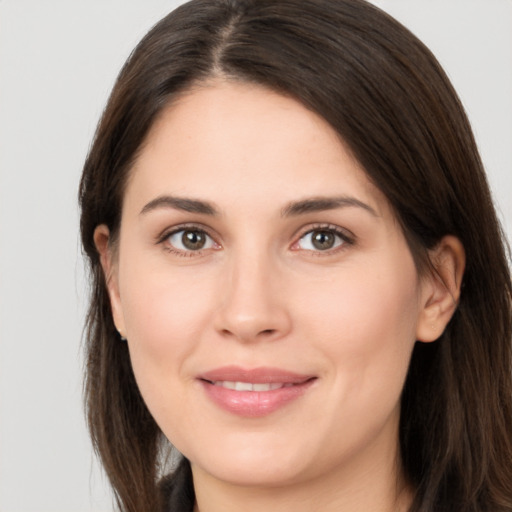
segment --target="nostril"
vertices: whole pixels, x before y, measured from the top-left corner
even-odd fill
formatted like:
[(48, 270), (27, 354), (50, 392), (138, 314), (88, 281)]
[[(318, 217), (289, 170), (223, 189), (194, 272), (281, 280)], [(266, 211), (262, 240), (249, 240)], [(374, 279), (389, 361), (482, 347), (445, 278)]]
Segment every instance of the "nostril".
[(265, 329), (267, 330), (263, 330), (259, 333), (262, 335), (270, 335), (274, 333), (275, 331), (275, 329)]

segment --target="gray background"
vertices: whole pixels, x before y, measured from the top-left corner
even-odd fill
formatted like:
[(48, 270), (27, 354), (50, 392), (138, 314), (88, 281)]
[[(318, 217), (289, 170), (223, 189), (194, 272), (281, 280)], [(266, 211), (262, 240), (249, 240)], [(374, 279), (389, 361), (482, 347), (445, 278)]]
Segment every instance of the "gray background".
[[(112, 510), (111, 498), (104, 478), (92, 455), (81, 408), (81, 366), (80, 341), (86, 298), (82, 263), (77, 234), (78, 218), (75, 196), (81, 168), (98, 118), (117, 72), (137, 41), (156, 21), (180, 2), (159, 0), (0, 0), (0, 512), (71, 512)], [(510, 239), (512, 231), (512, 4), (510, 0), (378, 0), (374, 1), (409, 27), (433, 50), (447, 70), (466, 107), (472, 121), (502, 219)]]

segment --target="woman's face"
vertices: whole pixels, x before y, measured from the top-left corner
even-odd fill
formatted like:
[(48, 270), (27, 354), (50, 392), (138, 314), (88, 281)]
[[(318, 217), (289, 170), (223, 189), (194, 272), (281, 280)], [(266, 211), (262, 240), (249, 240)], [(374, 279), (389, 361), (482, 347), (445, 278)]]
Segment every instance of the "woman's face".
[(397, 456), (399, 401), (413, 346), (422, 327), (429, 289), (419, 278), (404, 236), (384, 196), (376, 189), (327, 123), (295, 101), (257, 86), (219, 81), (194, 89), (167, 108), (152, 129), (126, 186), (118, 250), (111, 264), (112, 276), (109, 287), (116, 325), (127, 338), (135, 376), (147, 406), (169, 440), (191, 460), (195, 472), (233, 483), (257, 485), (278, 485), (340, 472), (357, 475)]

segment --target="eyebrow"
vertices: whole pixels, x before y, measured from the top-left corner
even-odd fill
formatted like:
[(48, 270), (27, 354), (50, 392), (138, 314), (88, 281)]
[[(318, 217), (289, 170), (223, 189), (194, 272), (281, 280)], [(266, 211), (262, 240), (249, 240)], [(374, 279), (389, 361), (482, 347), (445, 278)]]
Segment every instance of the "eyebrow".
[(379, 216), (375, 209), (369, 205), (353, 197), (347, 196), (342, 196), (338, 197), (317, 197), (307, 198), (303, 200), (292, 202), (283, 208), (281, 215), (284, 217), (294, 216), (346, 207), (354, 207), (361, 208), (369, 212), (372, 216), (379, 217)]
[(140, 215), (146, 214), (156, 209), (163, 208), (170, 208), (185, 211), (191, 213), (195, 213), (214, 216), (219, 214), (214, 206), (210, 203), (205, 201), (188, 198), (177, 197), (173, 196), (163, 195), (154, 199), (145, 205), (141, 210)]
[[(323, 211), (346, 207), (356, 207), (361, 208), (367, 211), (375, 217), (379, 216), (375, 210), (367, 204), (353, 197), (347, 196), (339, 197), (314, 197), (292, 202), (285, 206), (281, 211), (281, 216), (286, 217), (296, 216)], [(160, 208), (170, 208), (187, 212), (213, 216), (219, 215), (217, 209), (210, 203), (206, 201), (194, 199), (163, 195), (152, 200), (144, 206), (139, 214), (143, 215)]]

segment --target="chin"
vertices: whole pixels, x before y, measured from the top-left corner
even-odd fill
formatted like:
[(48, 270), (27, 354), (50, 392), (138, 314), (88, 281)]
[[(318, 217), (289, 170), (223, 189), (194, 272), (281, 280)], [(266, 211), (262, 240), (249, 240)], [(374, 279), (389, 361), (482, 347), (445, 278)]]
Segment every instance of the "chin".
[(244, 487), (261, 487), (268, 488), (289, 485), (295, 483), (300, 482), (302, 471), (296, 466), (289, 466), (281, 461), (275, 460), (265, 463), (257, 463), (253, 460), (252, 463), (243, 463), (238, 460), (229, 460), (225, 457), (221, 464), (210, 465), (200, 468), (204, 471), (208, 473), (216, 479), (234, 485)]
[(254, 441), (245, 443), (242, 447), (227, 446), (220, 443), (208, 449), (205, 457), (205, 452), (188, 458), (195, 467), (217, 479), (235, 485), (249, 487), (270, 487), (284, 485), (299, 481), (304, 472), (303, 465), (306, 459), (300, 449), (282, 441), (279, 447)]

